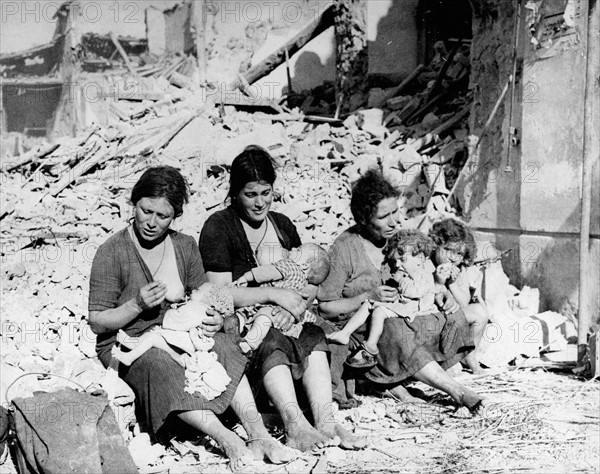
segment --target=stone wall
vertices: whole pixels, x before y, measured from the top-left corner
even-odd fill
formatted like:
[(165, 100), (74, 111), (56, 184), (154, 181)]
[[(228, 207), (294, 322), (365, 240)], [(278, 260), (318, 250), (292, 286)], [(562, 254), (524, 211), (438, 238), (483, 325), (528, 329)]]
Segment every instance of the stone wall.
[[(595, 161), (593, 171), (590, 257), (586, 271), (590, 294), (586, 304), (593, 320), (600, 321), (600, 220), (598, 186), (599, 115), (600, 92), (597, 80), (599, 76), (598, 2), (591, 2), (593, 10), (588, 19), (582, 11), (586, 4), (581, 1), (568, 2), (579, 14), (570, 28), (562, 24), (556, 37), (537, 48), (533, 47), (527, 25), (527, 11), (523, 9), (520, 24), (520, 45), (517, 58), (517, 79), (514, 99), (510, 89), (471, 163), (467, 167), (467, 183), (459, 194), (471, 226), (481, 231), (480, 238), (493, 241), (500, 249), (513, 248), (513, 252), (503, 263), (514, 285), (539, 287), (541, 295), (541, 310), (551, 309), (575, 316), (578, 311), (579, 269), (579, 234), (581, 214), (581, 165), (585, 153)], [(473, 1), (474, 10), (471, 84), (474, 92), (474, 106), (471, 118), (471, 132), (478, 136), (512, 71), (512, 48), (515, 19), (514, 1)], [(567, 1), (545, 1), (540, 12), (539, 39), (543, 41), (542, 29), (553, 30), (549, 22), (561, 22)], [(511, 146), (510, 126), (515, 130), (515, 142)]]

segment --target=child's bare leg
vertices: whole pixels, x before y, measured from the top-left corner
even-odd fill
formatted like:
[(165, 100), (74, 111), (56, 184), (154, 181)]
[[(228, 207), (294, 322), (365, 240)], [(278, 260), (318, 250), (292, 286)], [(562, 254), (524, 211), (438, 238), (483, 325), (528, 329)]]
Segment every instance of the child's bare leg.
[(112, 355), (115, 359), (124, 364), (129, 366), (136, 360), (153, 347), (159, 347), (160, 341), (166, 345), (165, 340), (157, 333), (153, 331), (150, 331), (137, 338), (137, 343), (129, 346), (132, 349), (128, 352), (123, 352), (115, 345), (112, 350)]
[(351, 336), (356, 330), (366, 322), (369, 316), (371, 306), (369, 302), (364, 302), (361, 306), (348, 321), (342, 330), (330, 333), (326, 336), (328, 340), (342, 344), (348, 344)]
[(373, 354), (378, 354), (378, 343), (381, 336), (383, 332), (384, 323), (388, 316), (385, 309), (382, 307), (377, 307), (372, 311), (371, 316), (369, 332), (369, 336), (363, 345), (367, 350)]
[(255, 315), (253, 324), (244, 338), (240, 345), (244, 351), (249, 350), (254, 350), (259, 347), (272, 326), (272, 322), (270, 317), (267, 312), (262, 312), (262, 310)]
[[(126, 365), (130, 365), (145, 353), (152, 347), (160, 349), (166, 352), (176, 361), (180, 364), (182, 364), (181, 357), (166, 341), (161, 335), (159, 331), (152, 330), (137, 338), (137, 344), (131, 346), (131, 350), (128, 352), (124, 352), (115, 346), (113, 346), (112, 355), (118, 361)], [(131, 340), (134, 338), (128, 338)]]
[(130, 336), (124, 331), (120, 329), (117, 333), (116, 339), (118, 343), (125, 347), (129, 349), (132, 349), (138, 344), (139, 338)]

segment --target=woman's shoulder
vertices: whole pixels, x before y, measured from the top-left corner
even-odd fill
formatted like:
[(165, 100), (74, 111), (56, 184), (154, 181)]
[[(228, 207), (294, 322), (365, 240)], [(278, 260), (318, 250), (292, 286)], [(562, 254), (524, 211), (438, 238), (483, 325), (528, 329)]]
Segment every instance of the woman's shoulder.
[(269, 211), (269, 213), (271, 217), (275, 222), (278, 226), (293, 227), (295, 227), (292, 221), (284, 214), (274, 211)]
[(171, 229), (168, 234), (171, 239), (175, 245), (186, 246), (196, 246), (196, 240), (191, 236), (187, 234), (177, 231)]
[(234, 217), (234, 215), (230, 207), (217, 211), (210, 215), (206, 220), (202, 228), (203, 232), (206, 229), (211, 229), (215, 227), (231, 227)]
[(98, 251), (105, 251), (117, 248), (122, 248), (126, 245), (127, 233), (129, 227), (126, 227), (121, 230), (113, 234), (98, 247)]
[(341, 233), (335, 240), (333, 244), (335, 246), (347, 246), (352, 245), (360, 240), (357, 228), (356, 226), (352, 226)]

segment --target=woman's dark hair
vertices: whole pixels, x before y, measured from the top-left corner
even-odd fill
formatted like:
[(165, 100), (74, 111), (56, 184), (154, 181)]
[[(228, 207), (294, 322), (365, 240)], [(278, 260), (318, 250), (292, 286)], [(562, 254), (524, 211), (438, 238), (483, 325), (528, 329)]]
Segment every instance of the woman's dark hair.
[(472, 265), (476, 255), (476, 246), (473, 234), (465, 224), (458, 220), (450, 218), (446, 218), (433, 224), (429, 234), (434, 243), (438, 246), (444, 246), (450, 244), (464, 244), (465, 252), (463, 258), (463, 262), (466, 267)]
[(389, 240), (384, 250), (385, 260), (394, 271), (396, 253), (400, 257), (406, 254), (415, 256), (421, 253), (426, 257), (429, 257), (435, 248), (435, 245), (431, 238), (430, 238), (420, 231), (412, 229), (402, 229)]
[(183, 205), (187, 203), (189, 198), (188, 186), (185, 180), (179, 171), (173, 167), (169, 166), (151, 167), (145, 171), (134, 186), (131, 195), (131, 202), (135, 205), (143, 198), (166, 198), (173, 208), (175, 213), (174, 217), (180, 217), (183, 213)]
[(268, 151), (261, 147), (256, 145), (250, 145), (243, 150), (232, 162), (230, 173), (230, 186), (228, 195), (230, 199), (234, 200), (243, 188), (250, 182), (265, 182), (271, 185), (275, 182), (276, 175), (272, 158)]
[(362, 226), (366, 225), (374, 216), (377, 211), (377, 208), (380, 202), (389, 198), (398, 198), (400, 193), (394, 186), (385, 179), (381, 173), (375, 170), (369, 170), (354, 183), (352, 187), (351, 203), (350, 204), (352, 214), (356, 223)]

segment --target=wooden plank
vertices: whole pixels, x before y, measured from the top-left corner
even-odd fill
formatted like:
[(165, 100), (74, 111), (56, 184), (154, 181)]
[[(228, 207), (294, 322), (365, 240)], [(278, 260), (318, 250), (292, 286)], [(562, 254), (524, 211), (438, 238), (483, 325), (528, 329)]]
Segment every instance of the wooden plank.
[(115, 34), (111, 31), (110, 36), (113, 43), (117, 49), (119, 53), (125, 62), (127, 68), (132, 75), (137, 75), (137, 71), (136, 71), (127, 54), (118, 40)]
[(244, 73), (245, 78), (249, 84), (252, 84), (268, 74), (285, 62), (286, 50), (290, 58), (305, 45), (325, 30), (334, 25), (334, 15), (335, 7), (332, 5), (325, 10), (321, 16), (313, 21), (299, 32), (297, 35), (286, 43), (276, 51)]

